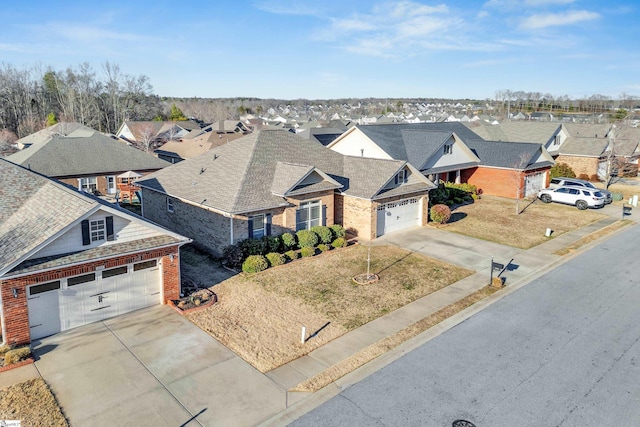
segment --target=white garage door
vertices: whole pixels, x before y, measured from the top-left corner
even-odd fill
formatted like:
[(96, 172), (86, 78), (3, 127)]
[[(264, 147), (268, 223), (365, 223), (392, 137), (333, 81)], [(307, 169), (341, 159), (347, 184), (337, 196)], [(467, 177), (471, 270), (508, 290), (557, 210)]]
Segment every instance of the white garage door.
[(524, 197), (535, 196), (543, 189), (545, 188), (545, 184), (546, 172), (540, 172), (535, 174), (525, 175), (525, 186)]
[(151, 260), (73, 277), (59, 281), (35, 285), (28, 288), (28, 308), (31, 338), (36, 339), (51, 335), (66, 330), (156, 304), (161, 303), (161, 288), (162, 284), (158, 260)]
[(377, 231), (376, 235), (380, 236), (389, 232), (396, 231), (410, 227), (420, 225), (420, 198), (411, 198), (378, 206), (377, 215)]

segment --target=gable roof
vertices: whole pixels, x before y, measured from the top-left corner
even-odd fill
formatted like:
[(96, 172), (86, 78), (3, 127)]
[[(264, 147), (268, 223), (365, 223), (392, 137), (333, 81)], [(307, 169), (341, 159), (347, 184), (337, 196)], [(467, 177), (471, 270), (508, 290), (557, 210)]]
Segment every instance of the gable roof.
[[(553, 160), (542, 144), (495, 141), (486, 141), (459, 122), (437, 122), (435, 123), (400, 124), (356, 126), (361, 131), (393, 158), (405, 160), (419, 169), (423, 168), (425, 161), (431, 157), (451, 136), (458, 137), (481, 162), (473, 161), (457, 166), (461, 168), (479, 165), (512, 169), (531, 169), (549, 166), (553, 164)], [(545, 160), (539, 161), (540, 156)]]
[[(377, 197), (384, 186), (407, 163), (402, 161), (373, 159), (346, 156), (325, 148), (321, 144), (303, 139), (287, 131), (279, 130), (262, 130), (213, 149), (207, 153), (179, 163), (149, 175), (137, 182), (141, 187), (151, 189), (229, 214), (237, 214), (289, 205), (287, 201), (273, 192), (283, 193), (285, 187), (294, 188), (294, 178), (287, 178), (281, 183), (274, 183), (274, 176), (283, 176), (285, 169), (299, 179), (313, 171), (326, 175), (322, 189), (336, 188), (338, 182), (345, 194), (368, 199)], [(425, 191), (435, 186), (423, 177), (421, 188)]]
[[(106, 209), (124, 216), (134, 219), (133, 215), (116, 208), (97, 198), (88, 196), (69, 187), (0, 158), (0, 174), (3, 178), (3, 184), (0, 188), (0, 276), (11, 270), (38, 249), (72, 225), (100, 209)], [(163, 243), (184, 241), (189, 240), (167, 230), (162, 230), (168, 237)], [(147, 223), (149, 227), (161, 229), (140, 218), (134, 220)], [(94, 256), (101, 255), (97, 247)]]
[(473, 131), (485, 140), (498, 141), (521, 142), (530, 142), (539, 143), (544, 145), (548, 143), (563, 125), (561, 123), (553, 122), (529, 121), (504, 121), (497, 125), (491, 126), (474, 127)]
[(97, 131), (80, 123), (76, 122), (60, 122), (56, 124), (26, 136), (17, 140), (16, 143), (20, 147), (41, 143), (50, 140), (54, 135), (63, 136), (67, 136), (75, 134), (82, 134), (83, 130), (86, 133), (92, 133)]
[(119, 173), (129, 170), (157, 170), (169, 165), (169, 163), (134, 148), (128, 146), (94, 131), (90, 136), (71, 137), (55, 136), (46, 141), (34, 145), (7, 157), (9, 161), (21, 165), (50, 177), (61, 177), (100, 174)]

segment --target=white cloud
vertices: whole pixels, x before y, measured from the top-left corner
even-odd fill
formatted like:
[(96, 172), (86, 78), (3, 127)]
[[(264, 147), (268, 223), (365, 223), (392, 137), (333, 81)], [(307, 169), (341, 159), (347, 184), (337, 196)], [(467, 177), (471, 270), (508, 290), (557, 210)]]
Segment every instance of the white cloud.
[(583, 10), (584, 11), (570, 11), (562, 13), (542, 14), (534, 14), (523, 20), (520, 27), (524, 29), (539, 29), (554, 26), (560, 26), (576, 24), (576, 23), (598, 19), (601, 16), (597, 13)]

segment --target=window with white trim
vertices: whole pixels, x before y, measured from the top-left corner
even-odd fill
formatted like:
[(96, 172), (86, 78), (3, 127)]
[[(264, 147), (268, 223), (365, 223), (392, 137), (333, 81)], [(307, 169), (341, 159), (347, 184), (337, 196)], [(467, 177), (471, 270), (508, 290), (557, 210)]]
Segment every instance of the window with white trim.
[(452, 154), (452, 152), (453, 144), (445, 144), (444, 147), (444, 154), (447, 155)]
[(260, 214), (258, 215), (254, 215), (250, 217), (252, 224), (252, 233), (250, 237), (256, 239), (261, 238), (266, 235), (266, 219), (264, 214)]
[(96, 220), (90, 220), (89, 223), (90, 236), (91, 242), (93, 242), (105, 240), (106, 232), (106, 224), (104, 219), (100, 219)]
[(321, 201), (317, 200), (318, 201), (313, 201), (305, 202), (301, 203), (297, 212), (296, 231), (301, 230), (307, 229), (311, 229), (313, 226), (322, 225), (322, 210)]
[(167, 197), (166, 200), (166, 208), (167, 212), (172, 213), (174, 213), (174, 209), (173, 200)]
[(400, 171), (399, 171), (397, 175), (395, 177), (395, 184), (399, 184), (404, 183), (407, 181), (407, 174), (405, 170), (404, 169)]
[(97, 190), (97, 178), (95, 177), (89, 177), (87, 178), (80, 178), (79, 181), (79, 190), (86, 192), (93, 193)]

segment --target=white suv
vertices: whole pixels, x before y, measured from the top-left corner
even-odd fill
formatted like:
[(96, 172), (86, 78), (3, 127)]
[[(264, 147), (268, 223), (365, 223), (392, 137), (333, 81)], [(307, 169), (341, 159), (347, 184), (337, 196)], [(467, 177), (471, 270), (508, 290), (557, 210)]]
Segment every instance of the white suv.
[(606, 205), (612, 203), (613, 199), (612, 193), (607, 190), (597, 188), (594, 184), (588, 181), (583, 180), (575, 178), (558, 177), (551, 179), (549, 187), (552, 188), (557, 188), (562, 186), (583, 187), (591, 190), (598, 191), (604, 196)]
[(538, 198), (545, 203), (555, 202), (574, 205), (580, 210), (584, 210), (590, 207), (602, 207), (605, 203), (605, 199), (603, 195), (599, 190), (595, 190), (583, 187), (576, 187), (564, 186), (566, 187), (550, 188), (544, 189), (538, 194)]

